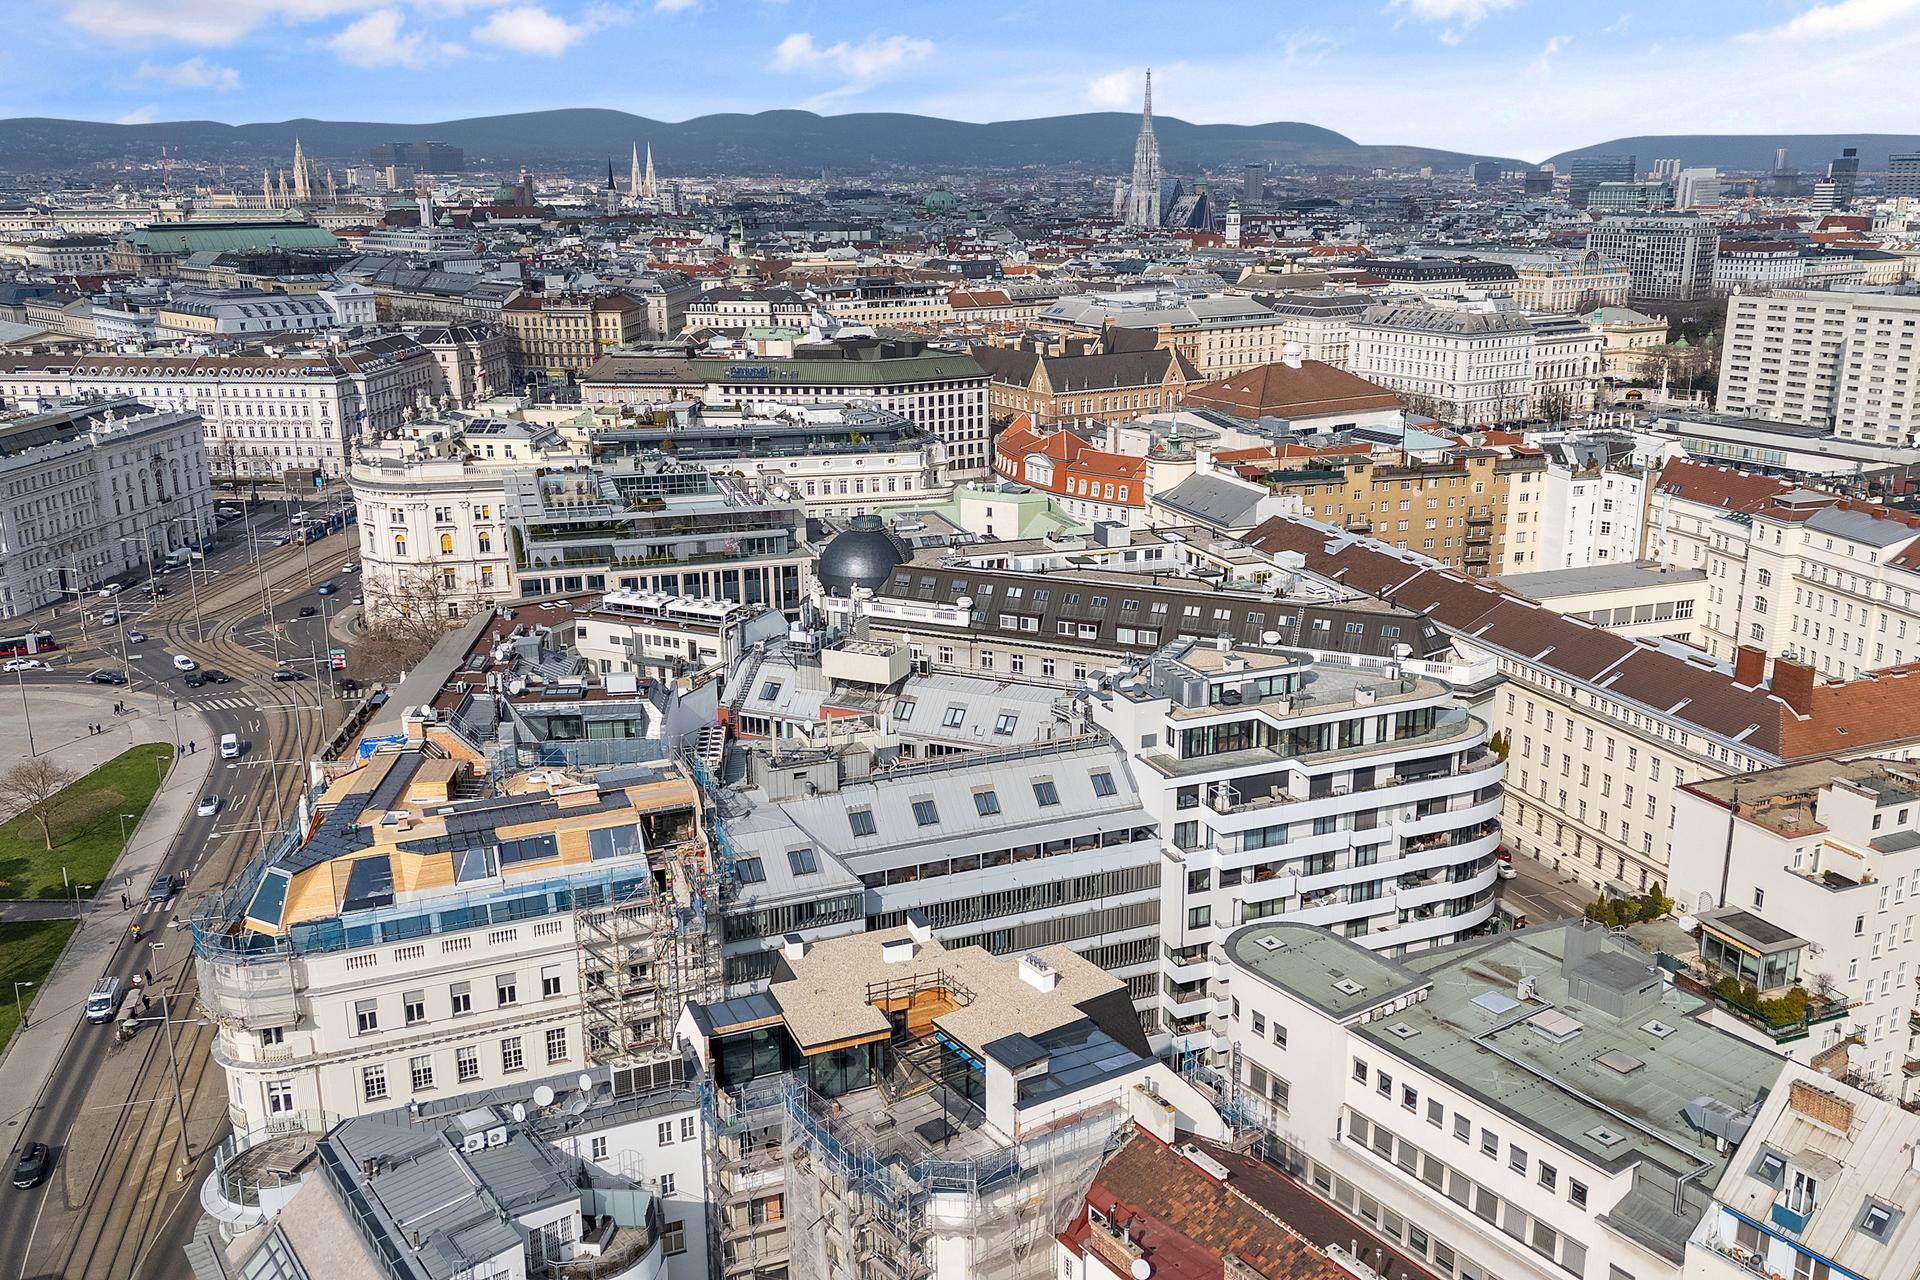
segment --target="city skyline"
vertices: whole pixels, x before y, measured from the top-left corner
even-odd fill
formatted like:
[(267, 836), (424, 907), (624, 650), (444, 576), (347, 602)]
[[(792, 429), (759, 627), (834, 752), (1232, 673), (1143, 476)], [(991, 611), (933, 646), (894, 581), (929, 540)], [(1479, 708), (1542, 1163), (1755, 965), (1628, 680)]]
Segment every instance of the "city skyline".
[[(242, 9), (189, 0), (158, 10), (123, 0), (65, 0), (52, 22), (20, 34), (1, 60), (0, 117), (47, 116), (126, 122), (202, 119), (241, 123), (304, 117), (419, 122), (567, 106), (613, 107), (668, 122), (718, 112), (800, 108), (819, 112), (896, 111), (978, 121), (1136, 109), (1146, 66), (1154, 66), (1162, 116), (1198, 123), (1297, 121), (1329, 127), (1360, 142), (1424, 146), (1533, 159), (1635, 133), (1899, 131), (1908, 125), (1894, 99), (1846, 91), (1899, 72), (1920, 41), (1920, 0), (1833, 0), (1829, 3), (1697, 4), (1659, 12), (1628, 6), (1591, 14), (1524, 0), (1386, 0), (1358, 31), (1350, 11), (1327, 3), (1300, 3), (1277, 15), (1226, 2), (1200, 6), (1207, 25), (1245, 38), (1196, 42), (1193, 10), (1172, 15), (1130, 2), (1078, 26), (1068, 48), (1052, 47), (1055, 20), (1004, 5), (959, 31), (932, 5), (901, 5), (882, 22), (809, 0), (590, 2), (563, 0), (265, 0)], [(678, 76), (592, 79), (593, 70), (634, 66), (644, 59), (673, 62)], [(1407, 84), (1450, 110), (1409, 110), (1408, 90)], [(1686, 85), (1685, 116), (1677, 119), (1673, 86)], [(1232, 52), (1191, 53), (1193, 43)]]

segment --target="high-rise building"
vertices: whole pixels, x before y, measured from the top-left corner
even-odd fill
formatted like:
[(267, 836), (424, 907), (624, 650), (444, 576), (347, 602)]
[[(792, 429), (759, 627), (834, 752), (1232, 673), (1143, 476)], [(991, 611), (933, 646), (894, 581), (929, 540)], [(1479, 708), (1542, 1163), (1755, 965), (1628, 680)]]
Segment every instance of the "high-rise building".
[(452, 173), (461, 171), (465, 167), (463, 147), (436, 141), (418, 141), (414, 142), (392, 142), (373, 147), (369, 153), (370, 162), (379, 167), (404, 166), (424, 173)]
[(1701, 206), (1715, 205), (1720, 202), (1722, 194), (1721, 180), (1717, 168), (1709, 167), (1679, 169), (1672, 176), (1674, 187), (1674, 207), (1682, 210)]
[(1722, 412), (1813, 426), (1830, 426), (1842, 437), (1879, 444), (1908, 445), (1920, 434), (1920, 379), (1901, 343), (1910, 340), (1920, 316), (1920, 299), (1894, 295), (1782, 290), (1767, 294), (1742, 294), (1730, 298), (1722, 353), (1719, 408)]
[(1499, 162), (1491, 160), (1483, 160), (1474, 162), (1470, 170), (1471, 178), (1476, 186), (1491, 186), (1499, 180), (1501, 172)]
[(1241, 199), (1242, 208), (1246, 211), (1254, 211), (1260, 209), (1263, 205), (1268, 168), (1265, 162), (1245, 164), (1243, 172), (1243, 193)]
[(1838, 206), (1844, 207), (1850, 203), (1855, 194), (1859, 169), (1858, 148), (1848, 147), (1843, 149), (1840, 156), (1829, 162), (1827, 177), (1834, 183), (1834, 197)]
[(1151, 70), (1147, 74), (1141, 128), (1136, 144), (1127, 218), (1128, 224), (1135, 227), (1159, 227), (1161, 223), (1161, 171), (1159, 151), (1153, 129), (1151, 91)]
[(1691, 214), (1650, 214), (1604, 218), (1589, 232), (1588, 249), (1605, 258), (1625, 263), (1630, 273), (1630, 298), (1689, 301), (1706, 296), (1712, 289), (1714, 264), (1720, 237), (1713, 224)]
[(1569, 202), (1576, 206), (1586, 206), (1590, 190), (1602, 183), (1609, 182), (1631, 183), (1636, 179), (1636, 157), (1631, 154), (1596, 154), (1576, 157), (1572, 160), (1570, 171)]
[(1920, 151), (1890, 155), (1888, 165), (1888, 177), (1885, 190), (1888, 196), (1898, 198), (1920, 198)]

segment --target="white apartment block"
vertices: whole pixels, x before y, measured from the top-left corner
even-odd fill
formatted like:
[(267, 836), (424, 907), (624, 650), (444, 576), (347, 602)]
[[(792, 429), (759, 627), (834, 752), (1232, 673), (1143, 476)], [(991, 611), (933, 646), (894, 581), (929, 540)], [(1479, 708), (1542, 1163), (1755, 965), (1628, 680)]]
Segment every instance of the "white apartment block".
[(1245, 926), (1217, 944), (1210, 975), (1224, 990), (1216, 1017), (1232, 1045), (1231, 1086), (1248, 1122), (1270, 1134), (1276, 1157), (1316, 1194), (1391, 1238), (1432, 1274), (1474, 1280), (1680, 1280), (1689, 1236), (1708, 1211), (1710, 1185), (1736, 1160), (1724, 1122), (1749, 1116), (1780, 1073), (1779, 1058), (1693, 1017), (1701, 1002), (1670, 987), (1644, 951), (1588, 922), (1572, 921), (1505, 934), (1399, 962), (1329, 932), (1290, 923)]
[(1484, 301), (1439, 305), (1427, 300), (1396, 300), (1371, 305), (1353, 324), (1349, 371), (1400, 393), (1408, 408), (1459, 426), (1483, 426), (1524, 417), (1532, 400), (1534, 330), (1524, 313), (1503, 302)]
[(1605, 217), (1594, 225), (1588, 236), (1587, 248), (1602, 258), (1624, 264), (1630, 274), (1629, 298), (1688, 302), (1707, 296), (1713, 287), (1715, 261), (1720, 237), (1714, 224), (1691, 214), (1646, 214)]
[(1640, 554), (1647, 473), (1636, 467), (1602, 462), (1585, 466), (1582, 459), (1551, 453), (1544, 475), (1536, 571), (1632, 563)]
[(366, 433), (397, 429), (432, 396), (437, 366), (432, 357), (409, 338), (387, 337), (352, 346), (272, 355), (81, 355), (0, 357), (0, 397), (11, 403), (32, 403), (63, 396), (127, 396), (156, 408), (197, 414), (203, 424), (211, 471), (218, 477), (275, 479), (287, 472), (317, 470), (331, 479), (345, 476), (351, 452)]
[(1729, 299), (1721, 366), (1720, 411), (1753, 417), (1832, 428), (1841, 438), (1907, 446), (1920, 439), (1920, 364), (1916, 364), (1916, 339), (1920, 337), (1920, 296), (1779, 289), (1772, 293), (1737, 295)]
[(1914, 938), (1920, 907), (1920, 769), (1893, 760), (1822, 760), (1696, 782), (1677, 790), (1670, 893), (1716, 937), (1713, 957), (1721, 971), (1771, 997), (1794, 986), (1825, 993), (1846, 1007), (1845, 1017), (1808, 1028), (1805, 1038), (1777, 1047), (1803, 1063), (1850, 1038), (1846, 1054), (1851, 1071), (1898, 1104), (1920, 1100), (1920, 1073), (1911, 1068), (1920, 1031), (1920, 945)]
[(574, 649), (601, 675), (616, 673), (670, 677), (685, 672), (725, 670), (756, 642), (783, 638), (787, 633), (786, 619), (778, 612), (729, 600), (667, 595), (656, 592), (615, 591), (607, 594), (595, 605), (577, 610), (573, 629)]
[(1598, 404), (1601, 385), (1606, 375), (1605, 338), (1576, 315), (1533, 316), (1533, 339), (1531, 351), (1529, 414), (1561, 420), (1589, 414)]
[(1223, 1058), (1232, 1048), (1214, 1021), (1209, 951), (1241, 924), (1274, 918), (1325, 927), (1377, 950), (1400, 954), (1456, 941), (1492, 917), (1504, 762), (1486, 748), (1487, 725), (1450, 704), (1452, 688), (1436, 678), (1388, 670), (1384, 659), (1361, 667), (1281, 649), (1183, 641), (1154, 655), (1149, 667), (1114, 679), (1113, 690), (1093, 700), (1093, 720), (1131, 750), (1143, 804), (1161, 823), (1166, 861), (1160, 880), (1162, 957), (1159, 1025), (1176, 1050)]
[(118, 575), (159, 563), (171, 552), (211, 540), (214, 527), (207, 459), (199, 417), (189, 412), (152, 411), (131, 401), (118, 398), (0, 422), (0, 616), (16, 616), (54, 603)]

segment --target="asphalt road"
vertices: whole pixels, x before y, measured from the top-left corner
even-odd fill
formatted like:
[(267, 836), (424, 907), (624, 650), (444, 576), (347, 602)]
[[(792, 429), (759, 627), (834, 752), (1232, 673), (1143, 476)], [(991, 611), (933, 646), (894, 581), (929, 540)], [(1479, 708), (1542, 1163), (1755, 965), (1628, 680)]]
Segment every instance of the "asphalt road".
[[(197, 1184), (224, 1124), (225, 1083), (206, 1055), (214, 1029), (197, 1024), (187, 913), (191, 901), (221, 886), (291, 806), (306, 769), (347, 705), (330, 695), (325, 621), (356, 593), (356, 577), (339, 571), (356, 554), (354, 534), (277, 548), (258, 540), (285, 528), (279, 512), (246, 528), (236, 521), (204, 563), (158, 576), (169, 596), (156, 604), (130, 588), (112, 600), (89, 597), (27, 622), (54, 630), (63, 645), (50, 669), (25, 676), (28, 697), (36, 684), (85, 682), (90, 671), (120, 671), (130, 682), (99, 693), (162, 714), (191, 707), (209, 726), (211, 741), (193, 739), (199, 751), (216, 751), (219, 735), (233, 732), (244, 744), (241, 758), (216, 764), (200, 796), (219, 800), (215, 814), (189, 816), (159, 868), (184, 878), (185, 893), (149, 904), (147, 884), (102, 886), (102, 896), (128, 891), (142, 936), (123, 935), (107, 970), (127, 983), (144, 969), (175, 996), (173, 1032), (193, 1119), (193, 1159), (181, 1149), (169, 1063), (157, 1027), (144, 1027), (124, 1049), (143, 1052), (108, 1063), (115, 1027), (80, 1024), (19, 1138), (47, 1142), (55, 1151), (54, 1174), (32, 1191), (0, 1187), (0, 1277), (178, 1276), (182, 1267), (179, 1251), (197, 1219)], [(216, 665), (231, 681), (191, 687), (173, 659), (192, 655), (199, 673)], [(329, 598), (313, 594), (313, 585), (331, 578), (341, 589)], [(299, 672), (301, 680), (272, 681), (275, 668)], [(92, 1174), (63, 1177), (63, 1161)], [(104, 627), (98, 617), (109, 607), (121, 616)], [(125, 637), (130, 630), (150, 636), (141, 643)]]

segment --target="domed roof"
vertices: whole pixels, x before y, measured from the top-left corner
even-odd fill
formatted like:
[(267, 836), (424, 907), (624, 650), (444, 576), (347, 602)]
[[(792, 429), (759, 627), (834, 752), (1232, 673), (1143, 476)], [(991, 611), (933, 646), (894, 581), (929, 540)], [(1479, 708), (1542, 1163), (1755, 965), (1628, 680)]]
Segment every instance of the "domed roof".
[(830, 539), (822, 549), (815, 567), (816, 576), (829, 593), (838, 596), (850, 595), (855, 587), (878, 588), (894, 569), (908, 558), (907, 549), (896, 537), (885, 529), (877, 516), (856, 516), (847, 529)]
[(958, 207), (958, 201), (954, 194), (944, 188), (937, 188), (926, 196), (923, 202), (923, 208), (930, 212), (939, 212), (952, 211)]

